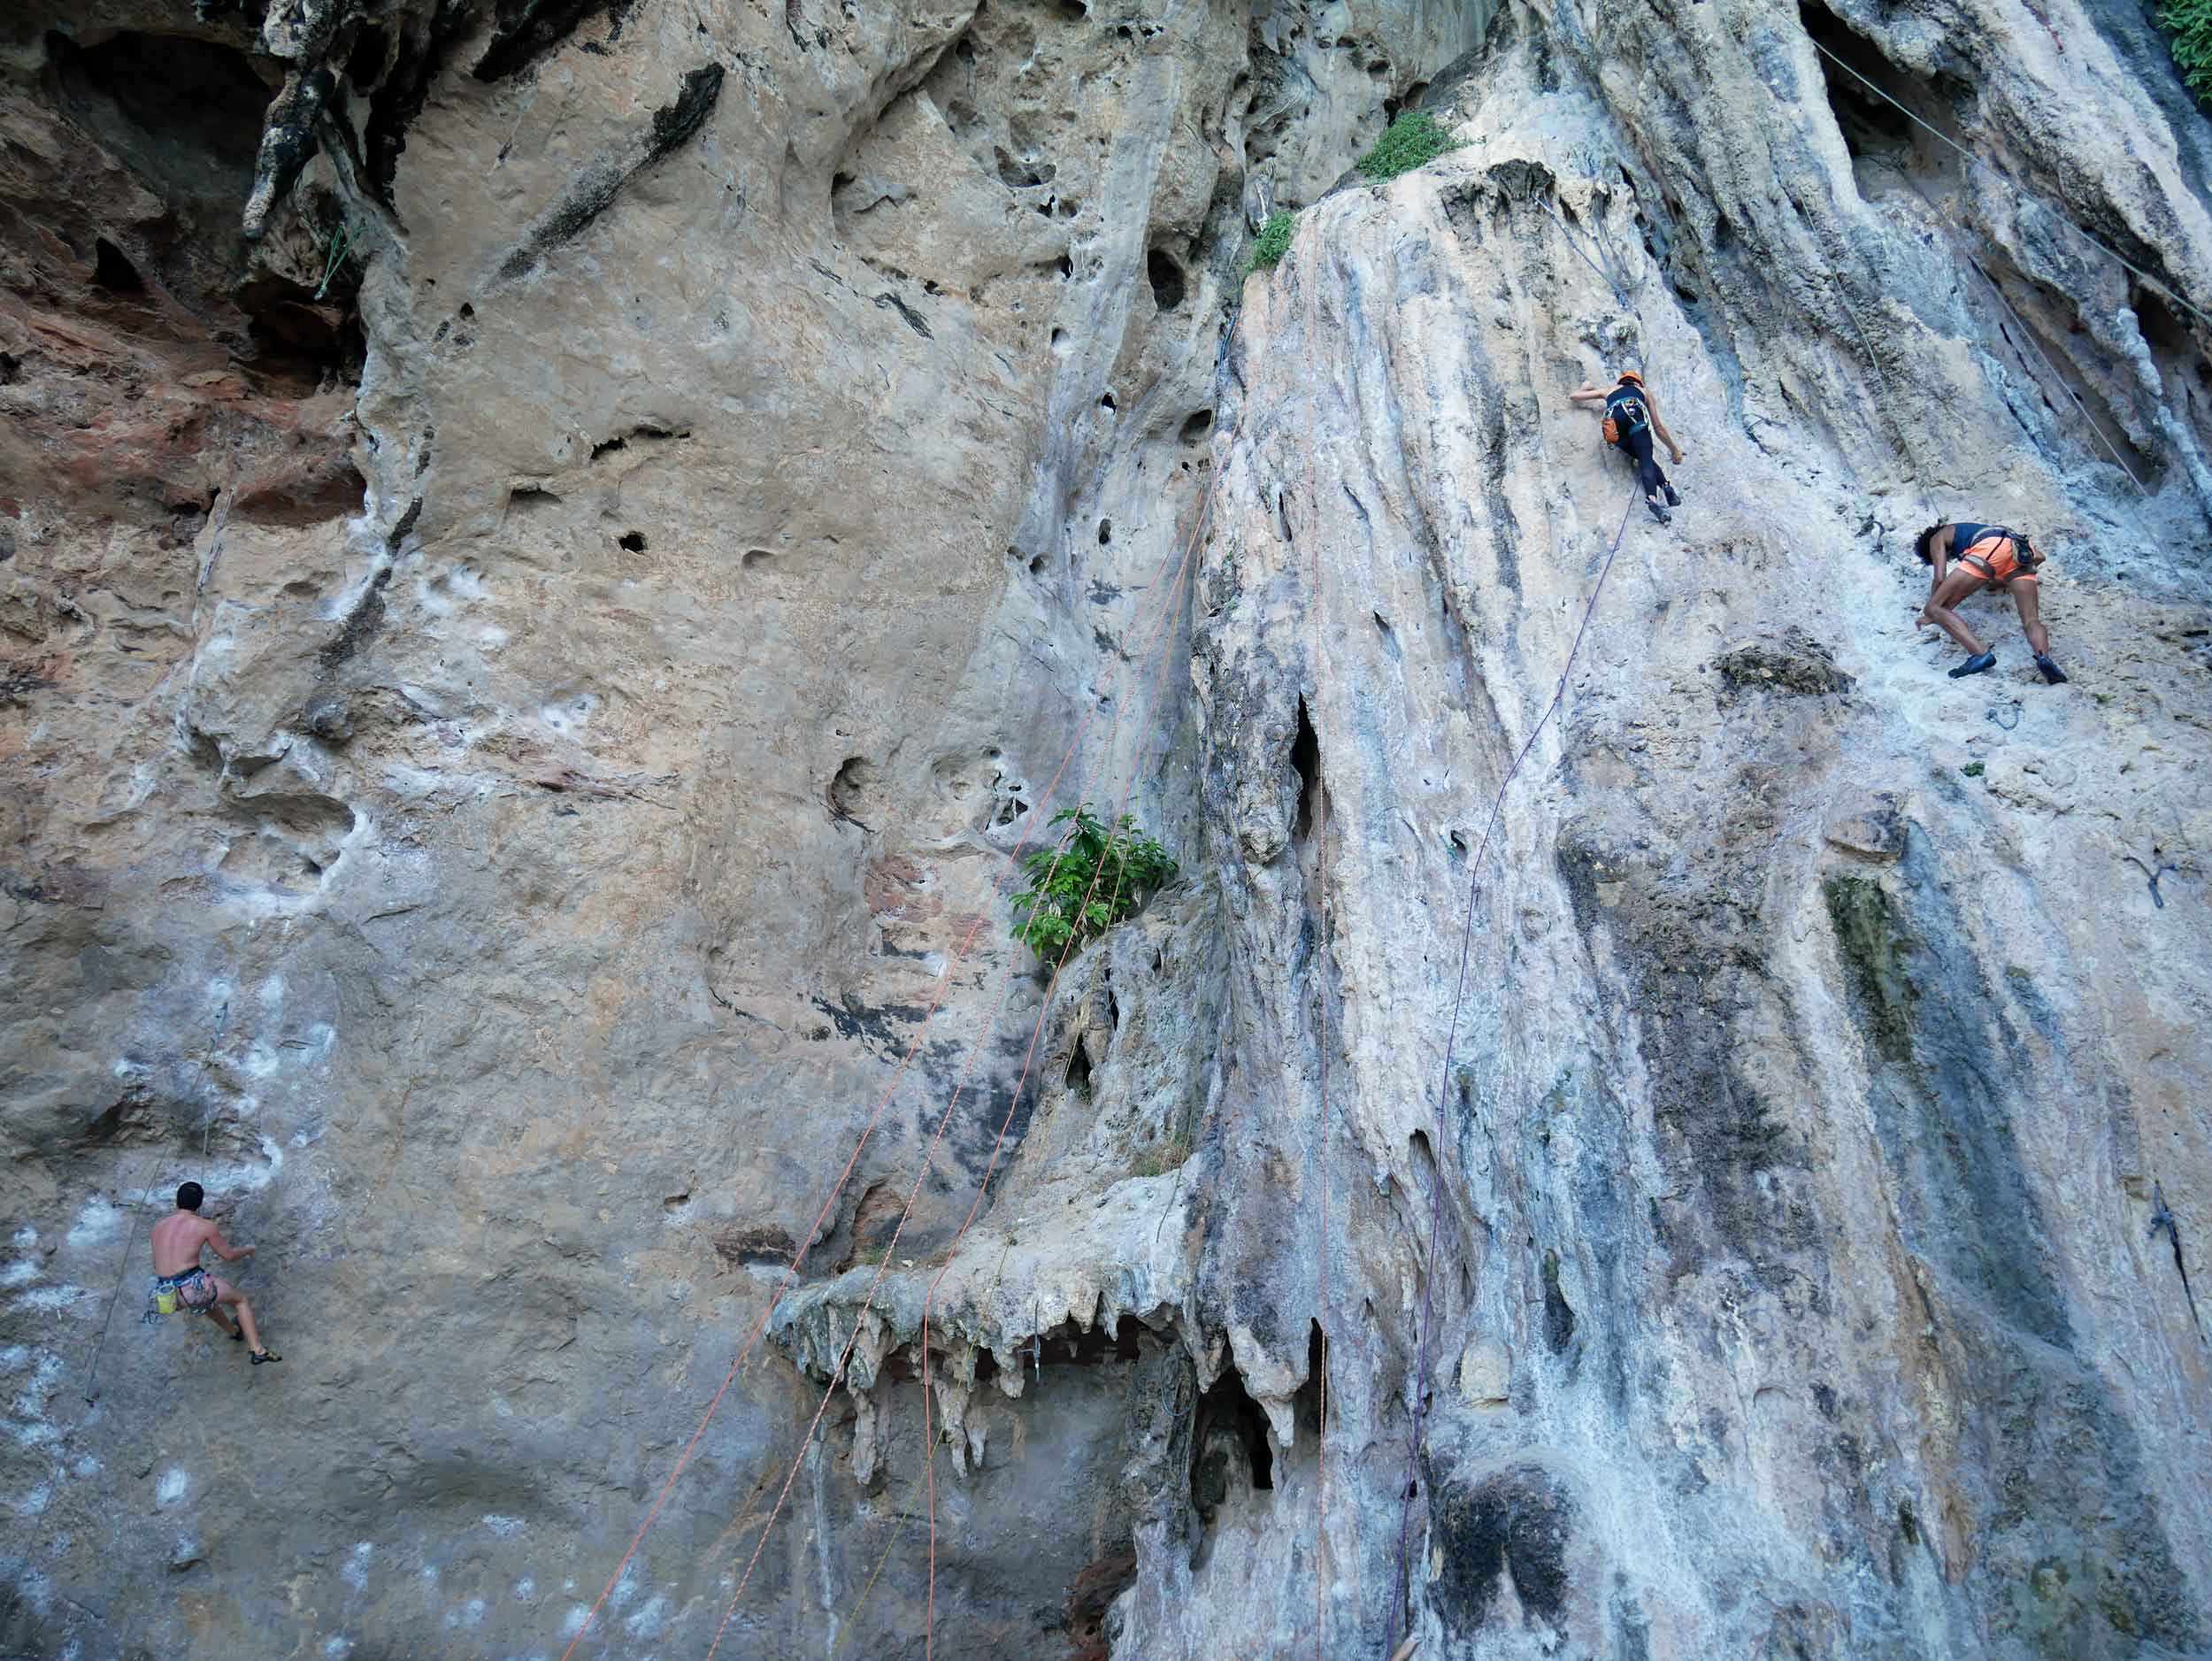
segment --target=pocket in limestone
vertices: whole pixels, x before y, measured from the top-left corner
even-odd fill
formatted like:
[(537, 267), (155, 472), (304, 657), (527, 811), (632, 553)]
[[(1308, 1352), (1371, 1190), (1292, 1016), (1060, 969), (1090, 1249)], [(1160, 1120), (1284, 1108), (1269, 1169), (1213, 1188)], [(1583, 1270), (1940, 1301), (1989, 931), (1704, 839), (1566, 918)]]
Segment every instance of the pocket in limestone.
[(356, 828), (358, 818), (344, 802), (312, 791), (263, 794), (233, 803), (231, 811), (238, 827), (229, 834), (218, 867), (224, 877), (237, 884), (294, 894), (313, 892), (342, 855), (345, 841)]

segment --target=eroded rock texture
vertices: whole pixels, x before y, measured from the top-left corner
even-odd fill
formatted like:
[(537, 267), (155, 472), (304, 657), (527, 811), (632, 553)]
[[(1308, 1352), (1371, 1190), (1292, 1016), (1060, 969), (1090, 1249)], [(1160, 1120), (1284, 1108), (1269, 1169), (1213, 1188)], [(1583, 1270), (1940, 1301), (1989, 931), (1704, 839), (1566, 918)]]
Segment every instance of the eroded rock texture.
[[(1409, 1632), (1427, 1656), (2163, 1656), (2212, 1646), (2208, 1143), (2204, 895), (2211, 327), (2084, 239), (2084, 227), (2172, 293), (2212, 304), (2207, 135), (2136, 8), (1665, 0), (1644, 8), (435, 4), (160, 6), (112, 0), (12, 18), (0, 121), (0, 612), (8, 1264), (0, 1273), (5, 1653), (591, 1655), (923, 1653), (974, 1656), (1381, 1655)], [(1006, 936), (1006, 857), (1075, 801), (1132, 808), (1171, 843), (1182, 878), (1057, 980)], [(1950, 515), (2030, 525), (2057, 556), (2044, 605), (2072, 684), (2046, 688), (1988, 600), (2000, 671), (1953, 683), (1954, 649), (1915, 634), (1916, 527)], [(210, 1329), (139, 1325), (146, 1201), (190, 1175), (264, 1250), (242, 1276), (286, 1362), (251, 1372)], [(1690, 451), (1675, 527), (1652, 526), (1567, 389), (1635, 363)], [(1340, 179), (1393, 112), (1417, 99), (1466, 143), (1390, 185)], [(767, 1325), (603, 1608), (591, 1609), (749, 1333)], [(1273, 206), (1310, 204), (1282, 266), (1240, 283), (1247, 231)]]

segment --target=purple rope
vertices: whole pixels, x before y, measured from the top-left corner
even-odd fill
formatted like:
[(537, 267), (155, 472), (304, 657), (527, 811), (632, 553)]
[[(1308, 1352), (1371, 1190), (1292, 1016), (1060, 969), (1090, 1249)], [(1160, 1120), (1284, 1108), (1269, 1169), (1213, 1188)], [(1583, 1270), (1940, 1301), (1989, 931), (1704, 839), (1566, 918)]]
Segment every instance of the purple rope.
[(1455, 1039), (1463, 1006), (1481, 866), (1502, 809), (1503, 797), (1545, 726), (1561, 706), (1574, 663), (1636, 504), (1632, 496), (1582, 616), (1552, 700), (1529, 734), (1499, 786), (1489, 819), (1471, 865), (1470, 892), (1463, 929), (1456, 983), (1438, 1107), (1436, 1151), (1419, 1347), (1415, 1378), (1414, 1415), (1407, 1462), (1388, 1634), (1381, 1653), (1387, 1658), (1397, 1646), (1399, 1615), (1409, 1596), (1407, 1563), (1414, 1474), (1421, 1442), (1427, 1391), (1425, 1388), (1445, 1165), (1443, 1158), (1445, 1126), (1455, 1052)]

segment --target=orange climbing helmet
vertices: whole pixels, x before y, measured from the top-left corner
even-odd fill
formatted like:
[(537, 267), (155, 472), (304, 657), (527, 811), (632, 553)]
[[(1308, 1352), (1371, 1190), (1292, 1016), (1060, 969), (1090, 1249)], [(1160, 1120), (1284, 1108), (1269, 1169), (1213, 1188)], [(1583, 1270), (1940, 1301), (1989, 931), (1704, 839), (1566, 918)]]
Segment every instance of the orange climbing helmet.
[(1644, 385), (1643, 380), (1639, 373), (1632, 371), (1624, 371), (1619, 374), (1617, 383), (1624, 382), (1631, 382), (1640, 388)]

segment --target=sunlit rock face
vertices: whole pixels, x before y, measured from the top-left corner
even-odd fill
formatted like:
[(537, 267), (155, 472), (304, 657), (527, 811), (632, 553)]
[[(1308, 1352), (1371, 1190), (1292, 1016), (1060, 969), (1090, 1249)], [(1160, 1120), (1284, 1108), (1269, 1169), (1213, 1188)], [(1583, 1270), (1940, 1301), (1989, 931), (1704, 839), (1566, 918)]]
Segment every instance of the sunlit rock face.
[[(2207, 128), (2137, 12), (1671, 0), (1625, 9), (388, 4), (174, 7), (114, 0), (12, 19), (0, 91), (0, 1050), (12, 1186), (1, 1283), (0, 1653), (664, 1655), (1225, 1656), (1678, 1657), (2165, 1656), (2212, 1645), (2205, 1000), (2212, 343)], [(1079, 801), (1161, 834), (1179, 877), (1061, 971), (1010, 938), (1014, 867)], [(1967, 604), (1999, 667), (1951, 681), (1911, 537), (1951, 517), (2033, 530), (2062, 687), (2043, 684), (2001, 596)], [(206, 1323), (142, 1324), (148, 1212), (189, 1177), (259, 1255), (234, 1271), (285, 1361), (255, 1370)], [(1686, 453), (1665, 528), (1567, 391), (1639, 367)], [(1394, 115), (1417, 104), (1462, 145), (1394, 181), (1348, 172)], [(1301, 210), (1282, 265), (1244, 276), (1251, 230), (1278, 207)], [(740, 1351), (746, 1359), (627, 1563), (623, 1556)]]

